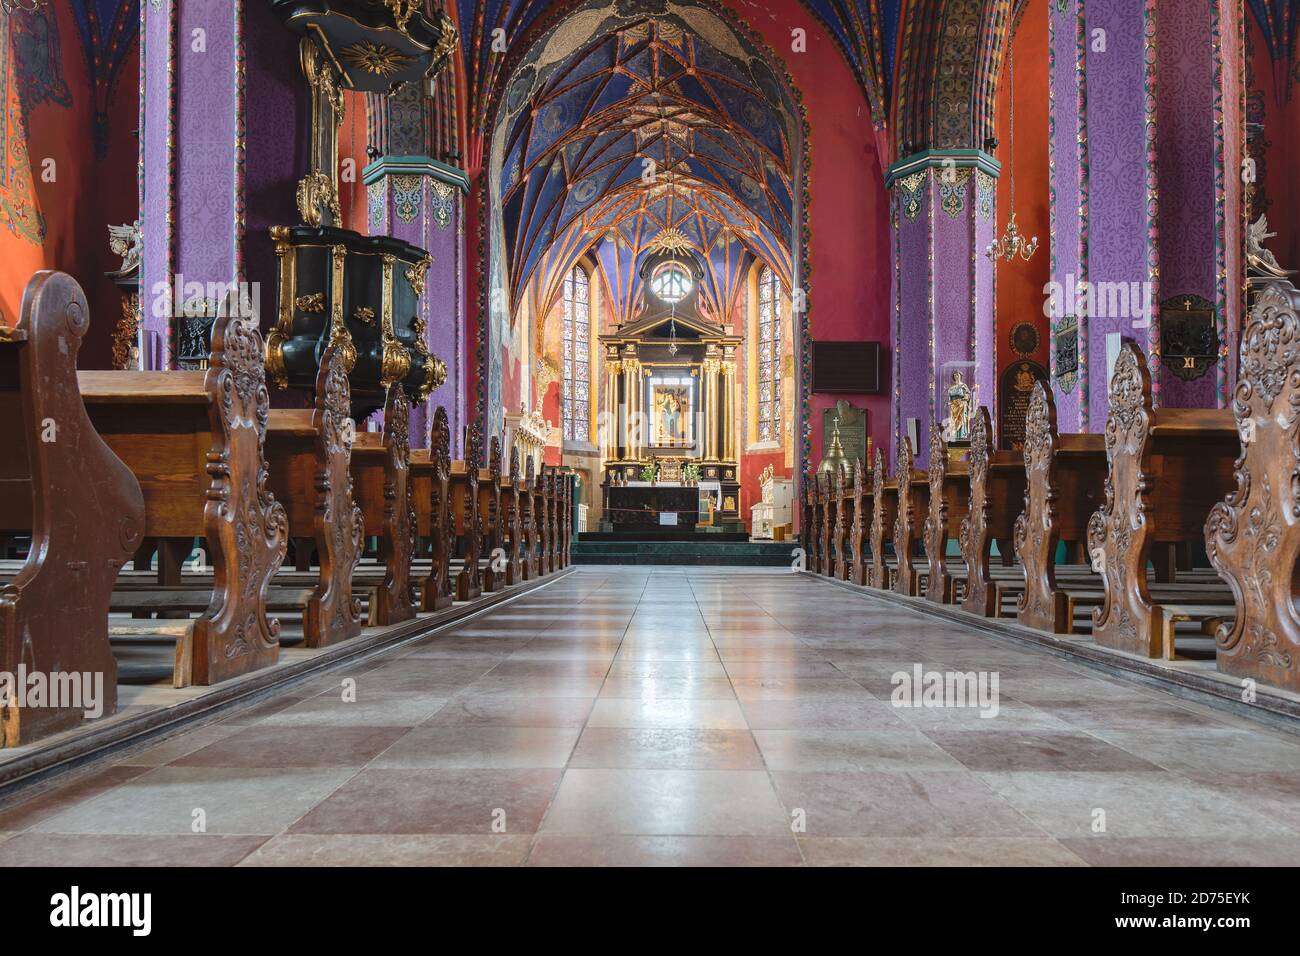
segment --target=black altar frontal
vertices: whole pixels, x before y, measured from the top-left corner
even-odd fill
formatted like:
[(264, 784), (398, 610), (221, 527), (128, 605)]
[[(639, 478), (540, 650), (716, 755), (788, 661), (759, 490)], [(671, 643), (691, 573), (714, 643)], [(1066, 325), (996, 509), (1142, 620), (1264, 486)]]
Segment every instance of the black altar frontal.
[(634, 484), (607, 487), (606, 515), (615, 532), (657, 532), (675, 528), (693, 531), (699, 519), (699, 490), (696, 486)]

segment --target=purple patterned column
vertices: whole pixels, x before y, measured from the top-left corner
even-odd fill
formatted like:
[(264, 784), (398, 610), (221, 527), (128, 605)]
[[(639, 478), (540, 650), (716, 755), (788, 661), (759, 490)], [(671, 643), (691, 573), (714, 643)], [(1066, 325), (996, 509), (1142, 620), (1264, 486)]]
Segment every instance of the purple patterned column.
[(894, 434), (908, 434), (908, 419), (917, 419), (916, 466), (927, 467), (929, 425), (946, 417), (947, 390), (954, 370), (974, 389), (977, 402), (988, 406), (996, 423), (996, 388), (993, 263), (984, 253), (995, 234), (994, 200), (996, 163), (976, 150), (958, 150), (912, 156), (891, 168), (888, 179), (894, 193), (893, 231), (895, 323), (893, 340)]
[[(144, 251), (141, 291), (144, 311), (142, 356), (146, 368), (174, 368), (172, 335), (177, 303), (223, 298), (223, 288), (250, 278), (260, 282), (260, 310), (265, 316), (274, 297), (274, 258), (262, 262), (257, 245), (245, 246), (250, 207), (255, 228), (264, 228), (266, 216), (295, 223), (292, 198), (296, 173), (290, 130), (295, 129), (295, 102), (306, 93), (282, 74), (297, 65), (297, 40), (271, 15), (269, 5), (241, 0), (159, 0), (142, 4), (140, 198)], [(250, 99), (246, 79), (251, 72), (257, 84)]]
[(1159, 338), (1153, 312), (1160, 299), (1157, 242), (1158, 229), (1155, 154), (1154, 58), (1150, 46), (1154, 41), (1153, 0), (1088, 0), (1086, 5), (1085, 78), (1087, 102), (1086, 133), (1088, 143), (1089, 211), (1088, 276), (1092, 293), (1091, 313), (1079, 323), (1087, 325), (1087, 364), (1081, 377), (1088, 404), (1088, 420), (1091, 431), (1103, 428), (1108, 410), (1107, 335), (1114, 332), (1137, 342), (1147, 352), (1154, 371)]
[[(1107, 336), (1116, 333), (1135, 341), (1148, 353), (1157, 405), (1209, 408), (1226, 404), (1242, 302), (1242, 244), (1240, 167), (1244, 141), (1241, 4), (1222, 0), (1062, 0), (1051, 9), (1050, 159), (1052, 194), (1052, 276), (1068, 304), (1054, 320), (1054, 339), (1078, 315), (1078, 370), (1073, 376), (1059, 367), (1063, 350), (1054, 348), (1053, 371), (1061, 430), (1101, 430), (1107, 413)], [(1218, 358), (1207, 364), (1180, 357), (1181, 347), (1195, 341), (1196, 320), (1177, 314), (1189, 310), (1211, 315), (1219, 345)]]
[(426, 250), (434, 260), (427, 276), (425, 293), (420, 302), (426, 325), (426, 340), (431, 353), (447, 363), (447, 380), (431, 394), (427, 402), (412, 409), (411, 436), (413, 445), (428, 448), (433, 409), (442, 404), (448, 413), (454, 456), (460, 454), (462, 429), (467, 420), (464, 389), (467, 355), (463, 320), (465, 296), (464, 237), (464, 210), (468, 181), (463, 172), (423, 155), (388, 155), (368, 165), (362, 177), (368, 191), (369, 233), (391, 235)]
[[(1176, 315), (1179, 302), (1190, 303), (1194, 298), (1212, 304), (1217, 296), (1216, 201), (1222, 182), (1222, 156), (1213, 118), (1206, 106), (1215, 102), (1215, 71), (1209, 34), (1212, 0), (1159, 0), (1156, 49), (1158, 174), (1159, 178), (1159, 257), (1161, 297)], [(1198, 379), (1186, 380), (1167, 361), (1159, 366), (1161, 404), (1182, 407), (1213, 407), (1217, 406), (1217, 376), (1213, 368), (1205, 369)], [(1161, 311), (1162, 331), (1166, 324), (1165, 309)]]
[[(1051, 282), (1060, 290), (1077, 288), (1088, 280), (1088, 142), (1083, 121), (1087, 105), (1084, 52), (1086, 33), (1082, 0), (1061, 0), (1049, 9), (1049, 149)], [(1062, 307), (1059, 314), (1049, 314), (1051, 326), (1051, 374), (1060, 430), (1069, 433), (1089, 430), (1088, 403), (1081, 398), (1087, 375), (1087, 325), (1081, 324), (1076, 310)]]

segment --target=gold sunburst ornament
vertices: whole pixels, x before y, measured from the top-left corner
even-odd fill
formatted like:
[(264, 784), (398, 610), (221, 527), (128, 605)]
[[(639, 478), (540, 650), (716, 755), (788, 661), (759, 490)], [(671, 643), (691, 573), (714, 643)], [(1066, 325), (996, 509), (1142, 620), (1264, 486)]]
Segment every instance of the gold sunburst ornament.
[(691, 244), (687, 237), (676, 227), (669, 227), (660, 232), (648, 245), (647, 249), (652, 252), (667, 252), (674, 253), (684, 251), (690, 248)]
[(365, 39), (342, 51), (342, 57), (351, 65), (366, 72), (379, 76), (391, 76), (402, 71), (412, 58), (391, 47)]

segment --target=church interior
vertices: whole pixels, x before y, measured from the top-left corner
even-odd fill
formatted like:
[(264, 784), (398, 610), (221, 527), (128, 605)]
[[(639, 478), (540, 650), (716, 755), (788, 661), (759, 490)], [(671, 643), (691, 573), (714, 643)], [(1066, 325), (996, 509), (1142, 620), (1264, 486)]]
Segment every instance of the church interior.
[(1199, 867), (1300, 865), (1300, 185), (1299, 0), (0, 0), (0, 864), (7, 866), (902, 866)]

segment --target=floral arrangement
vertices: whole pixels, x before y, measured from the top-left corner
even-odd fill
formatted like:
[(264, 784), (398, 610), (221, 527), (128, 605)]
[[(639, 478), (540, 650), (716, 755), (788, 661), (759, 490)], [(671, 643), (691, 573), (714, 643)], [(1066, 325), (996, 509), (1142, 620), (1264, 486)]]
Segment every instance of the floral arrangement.
[(648, 464), (643, 466), (640, 473), (642, 481), (649, 482), (653, 482), (656, 477), (656, 467), (652, 464)]
[(697, 483), (701, 477), (701, 471), (698, 465), (691, 463), (687, 463), (682, 470), (682, 476), (684, 481), (690, 483)]

